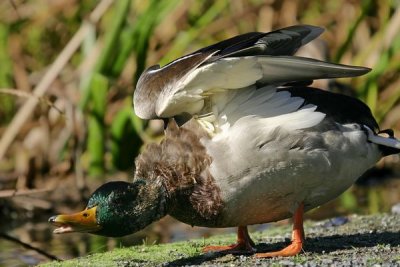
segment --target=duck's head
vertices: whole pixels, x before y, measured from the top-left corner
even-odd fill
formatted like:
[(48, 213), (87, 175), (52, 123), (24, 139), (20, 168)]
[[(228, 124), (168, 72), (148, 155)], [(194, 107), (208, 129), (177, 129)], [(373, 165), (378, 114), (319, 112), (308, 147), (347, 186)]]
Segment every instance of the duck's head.
[(82, 211), (77, 213), (66, 215), (58, 215), (50, 217), (49, 222), (58, 227), (53, 233), (85, 232), (105, 236), (117, 237), (131, 234), (142, 229), (151, 223), (166, 215), (166, 198), (161, 186), (156, 183), (150, 183), (144, 180), (137, 180), (133, 183), (121, 182), (110, 182), (101, 186), (91, 195), (86, 208)]

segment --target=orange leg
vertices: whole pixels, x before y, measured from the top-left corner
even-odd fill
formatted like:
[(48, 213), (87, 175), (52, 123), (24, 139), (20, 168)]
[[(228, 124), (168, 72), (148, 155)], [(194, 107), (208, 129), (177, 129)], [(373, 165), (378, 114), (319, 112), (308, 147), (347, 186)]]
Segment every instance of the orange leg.
[(255, 245), (250, 236), (248, 232), (247, 226), (240, 226), (238, 227), (237, 236), (237, 242), (236, 244), (221, 246), (207, 246), (203, 248), (203, 252), (208, 252), (212, 251), (221, 252), (229, 254), (235, 254), (252, 253), (256, 252), (254, 247)]
[(257, 252), (256, 257), (260, 258), (273, 257), (284, 256), (282, 257), (293, 256), (298, 254), (301, 252), (304, 240), (303, 217), (304, 209), (304, 205), (302, 202), (298, 208), (295, 213), (293, 217), (293, 223), (292, 240), (290, 245), (279, 251), (262, 253), (258, 253)]

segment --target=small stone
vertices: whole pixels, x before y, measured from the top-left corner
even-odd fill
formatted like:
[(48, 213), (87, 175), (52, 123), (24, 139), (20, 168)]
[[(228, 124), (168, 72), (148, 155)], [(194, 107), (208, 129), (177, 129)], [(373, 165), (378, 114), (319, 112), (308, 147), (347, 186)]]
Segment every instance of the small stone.
[(321, 226), (324, 227), (331, 227), (340, 226), (345, 224), (349, 222), (349, 219), (347, 217), (343, 217), (337, 217), (330, 219)]
[(225, 255), (221, 257), (216, 259), (215, 261), (218, 262), (224, 263), (224, 262), (226, 263), (231, 262), (236, 259), (235, 258), (232, 254), (228, 254), (226, 255)]
[(242, 262), (246, 261), (247, 259), (247, 257), (243, 255), (240, 255), (239, 257), (239, 261)]
[(322, 262), (324, 264), (332, 264), (333, 262), (333, 260), (331, 259), (323, 259)]
[(400, 203), (398, 203), (394, 205), (391, 207), (391, 213), (396, 214), (400, 214)]
[(284, 266), (294, 266), (295, 264), (295, 263), (289, 260), (282, 260), (278, 263)]

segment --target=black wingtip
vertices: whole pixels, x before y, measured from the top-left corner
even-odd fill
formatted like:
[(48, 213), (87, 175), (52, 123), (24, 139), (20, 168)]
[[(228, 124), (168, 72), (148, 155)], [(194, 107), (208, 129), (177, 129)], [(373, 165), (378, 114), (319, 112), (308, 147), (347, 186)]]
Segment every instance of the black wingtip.
[[(325, 29), (321, 27), (312, 25), (304, 24), (300, 24), (302, 25), (296, 25), (290, 26), (279, 30), (288, 30), (300, 33), (302, 33), (302, 35), (304, 35), (303, 39), (301, 40), (301, 44), (304, 45), (315, 39), (323, 33)], [(305, 35), (305, 31), (307, 32)]]
[(311, 39), (309, 41), (308, 38), (303, 39), (303, 45), (309, 42), (310, 41), (315, 39), (322, 34), (325, 30), (324, 28), (316, 26), (310, 25), (304, 25), (307, 27), (311, 30), (311, 33), (307, 36)]
[(363, 70), (361, 71), (365, 72), (363, 74), (369, 73), (372, 69), (373, 68), (363, 67), (360, 66), (359, 68)]
[(341, 66), (345, 66), (348, 68), (343, 68), (343, 69), (346, 73), (346, 69), (348, 72), (347, 72), (349, 76), (346, 77), (352, 77), (365, 75), (365, 74), (370, 72), (372, 69), (367, 67), (357, 66), (349, 66), (343, 65)]
[(322, 34), (325, 30), (325, 29), (319, 26), (312, 25), (306, 24), (302, 24), (297, 26), (308, 28), (312, 33), (312, 35), (316, 37)]

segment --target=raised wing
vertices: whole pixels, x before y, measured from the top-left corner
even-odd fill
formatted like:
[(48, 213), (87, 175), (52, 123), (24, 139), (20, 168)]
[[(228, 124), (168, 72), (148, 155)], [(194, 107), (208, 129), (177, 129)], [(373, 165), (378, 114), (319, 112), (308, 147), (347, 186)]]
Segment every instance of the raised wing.
[(316, 79), (358, 76), (368, 72), (368, 68), (335, 64), (307, 58), (292, 56), (298, 48), (319, 36), (323, 30), (318, 27), (306, 25), (298, 25), (267, 33), (249, 33), (240, 35), (199, 50), (191, 54), (178, 59), (163, 67), (154, 66), (145, 71), (139, 79), (134, 96), (134, 106), (136, 114), (140, 117), (146, 119), (175, 117), (184, 114), (197, 115), (202, 116), (212, 113), (215, 106), (222, 105), (218, 100), (225, 103), (230, 99), (217, 97), (222, 92), (248, 88), (254, 85), (271, 85), (275, 87), (298, 81), (308, 81)]

